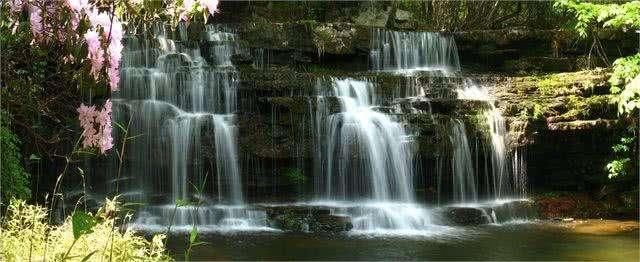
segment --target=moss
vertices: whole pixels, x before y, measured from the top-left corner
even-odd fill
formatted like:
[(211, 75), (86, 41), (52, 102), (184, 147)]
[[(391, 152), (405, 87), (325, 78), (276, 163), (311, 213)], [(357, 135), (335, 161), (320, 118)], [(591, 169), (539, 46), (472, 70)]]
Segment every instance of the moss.
[(607, 74), (604, 74), (603, 70), (593, 70), (591, 71), (585, 71), (568, 73), (552, 74), (539, 77), (534, 77), (533, 79), (536, 83), (539, 92), (544, 95), (556, 95), (579, 94), (583, 94), (593, 90), (596, 87), (606, 84)]
[(287, 37), (284, 29), (283, 24), (272, 23), (267, 18), (255, 15), (253, 15), (246, 24), (241, 36), (245, 40), (253, 46), (283, 48), (288, 46)]
[(526, 121), (533, 121), (544, 120), (545, 117), (550, 114), (550, 106), (548, 100), (527, 100), (529, 101), (524, 101), (521, 105), (520, 109), (517, 116), (519, 120)]
[(307, 179), (307, 178), (303, 173), (303, 171), (297, 168), (287, 168), (282, 174), (285, 178), (290, 184), (301, 185), (305, 183)]
[(356, 29), (347, 24), (326, 24), (315, 27), (313, 31), (313, 40), (320, 56), (324, 53), (339, 54), (345, 54), (353, 52), (353, 38), (356, 33)]
[(582, 119), (611, 118), (615, 118), (615, 106), (611, 103), (613, 96), (611, 95), (606, 95), (587, 97), (583, 97), (572, 95), (568, 97), (566, 104), (568, 111), (559, 116), (562, 120), (567, 121)]

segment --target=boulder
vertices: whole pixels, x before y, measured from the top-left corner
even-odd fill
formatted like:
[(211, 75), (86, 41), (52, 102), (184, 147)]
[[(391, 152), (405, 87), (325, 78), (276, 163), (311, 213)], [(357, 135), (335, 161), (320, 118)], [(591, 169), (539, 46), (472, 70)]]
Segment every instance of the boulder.
[(395, 13), (395, 19), (399, 21), (409, 21), (412, 17), (412, 16), (411, 12), (399, 9), (397, 9)]
[(330, 214), (330, 209), (326, 207), (316, 206), (265, 206), (268, 221), (271, 226), (287, 231), (302, 232), (323, 232), (334, 233), (348, 231), (353, 228), (351, 218), (347, 216)]
[(342, 232), (351, 230), (353, 227), (350, 216), (338, 215), (320, 215), (315, 218), (310, 225), (309, 231), (316, 232)]
[(533, 201), (523, 200), (518, 200), (509, 202), (503, 204), (492, 208), (496, 215), (497, 222), (502, 222), (511, 220), (516, 219), (534, 219), (538, 217), (536, 207)]
[(474, 225), (487, 224), (491, 222), (489, 217), (486, 211), (480, 208), (468, 207), (449, 207), (445, 209), (444, 216), (448, 225), (449, 224), (464, 226)]

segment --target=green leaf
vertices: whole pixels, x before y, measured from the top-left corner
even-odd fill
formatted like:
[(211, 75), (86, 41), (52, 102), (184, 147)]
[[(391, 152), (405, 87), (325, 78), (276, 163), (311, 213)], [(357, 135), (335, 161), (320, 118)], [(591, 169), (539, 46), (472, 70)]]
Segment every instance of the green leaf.
[(199, 242), (194, 243), (190, 246), (194, 247), (202, 245), (206, 245), (207, 243), (208, 242), (203, 242), (199, 241)]
[(81, 261), (81, 262), (85, 262), (89, 260), (91, 257), (91, 256), (95, 254), (98, 250), (95, 250), (85, 256)]
[(72, 216), (72, 226), (74, 238), (77, 239), (81, 236), (89, 233), (93, 232), (93, 227), (97, 224), (97, 220), (92, 216), (84, 212), (80, 212), (76, 211)]
[(127, 129), (119, 123), (114, 121), (113, 124), (114, 124), (120, 129), (124, 132), (126, 132)]
[(176, 202), (176, 206), (179, 207), (187, 206), (189, 203), (188, 201), (181, 199), (177, 199)]
[(144, 136), (144, 134), (138, 134), (140, 135), (130, 136), (125, 139), (127, 140), (132, 140), (138, 137)]
[(41, 160), (41, 158), (34, 154), (31, 154), (29, 158), (30, 161), (37, 161)]
[(195, 243), (197, 239), (198, 235), (197, 227), (194, 226), (191, 231), (190, 233), (190, 237), (189, 240), (191, 244)]

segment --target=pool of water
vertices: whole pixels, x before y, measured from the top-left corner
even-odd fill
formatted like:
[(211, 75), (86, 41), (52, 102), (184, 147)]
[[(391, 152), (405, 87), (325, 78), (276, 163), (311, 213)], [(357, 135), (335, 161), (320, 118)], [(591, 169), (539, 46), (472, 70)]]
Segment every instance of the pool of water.
[[(499, 225), (487, 225), (475, 227), (459, 227), (428, 235), (416, 236), (353, 234), (311, 234), (276, 232), (262, 232), (210, 233), (201, 236), (201, 240), (208, 243), (198, 247), (193, 250), (192, 259), (197, 260), (588, 260), (631, 261), (640, 257), (640, 243), (637, 232), (608, 235), (579, 234), (554, 226), (538, 223), (512, 223)], [(186, 242), (186, 236), (173, 236), (169, 242), (169, 247), (177, 259), (181, 259)]]

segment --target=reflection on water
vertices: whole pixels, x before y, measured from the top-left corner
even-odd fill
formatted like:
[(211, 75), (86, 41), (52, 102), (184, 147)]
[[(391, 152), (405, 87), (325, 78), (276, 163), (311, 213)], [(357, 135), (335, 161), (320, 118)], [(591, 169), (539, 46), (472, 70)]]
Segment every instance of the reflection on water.
[[(215, 234), (202, 237), (209, 245), (196, 248), (193, 254), (193, 259), (204, 260), (420, 260), (591, 260), (628, 261), (640, 257), (639, 242), (637, 232), (610, 236), (600, 236), (571, 233), (547, 226), (533, 223), (512, 223), (514, 224), (490, 225), (460, 230), (457, 235), (440, 235), (432, 237), (397, 237), (389, 236), (381, 237), (361, 236), (350, 234), (327, 235), (283, 233), (257, 233), (225, 235)], [(185, 236), (171, 238), (170, 247), (178, 256), (184, 248)]]

